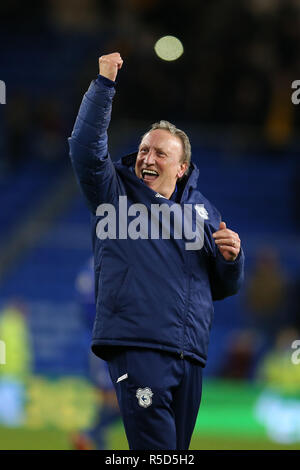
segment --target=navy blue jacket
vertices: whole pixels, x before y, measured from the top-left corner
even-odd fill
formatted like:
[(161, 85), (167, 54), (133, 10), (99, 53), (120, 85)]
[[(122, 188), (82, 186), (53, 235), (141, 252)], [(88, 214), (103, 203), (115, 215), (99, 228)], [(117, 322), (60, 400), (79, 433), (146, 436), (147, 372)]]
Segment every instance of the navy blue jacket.
[[(109, 157), (107, 143), (107, 131), (110, 121), (112, 102), (115, 91), (115, 83), (99, 75), (91, 84), (83, 99), (69, 143), (71, 160), (76, 175), (92, 215), (92, 229), (95, 269), (96, 317), (93, 332), (92, 350), (100, 357), (105, 358), (107, 347), (121, 346), (147, 347), (171, 352), (194, 359), (205, 365), (210, 331), (213, 315), (213, 300), (219, 300), (236, 293), (242, 283), (244, 258), (242, 250), (235, 262), (227, 262), (216, 248), (212, 233), (219, 229), (221, 218), (219, 212), (197, 189), (199, 171), (193, 163), (188, 176), (178, 183), (179, 204), (203, 204), (209, 217), (204, 221), (204, 247), (199, 250), (186, 250), (186, 239), (178, 239), (171, 235), (170, 239), (154, 239), (108, 238), (100, 240), (96, 232), (101, 216), (97, 215), (98, 205), (106, 203), (113, 204), (118, 213), (119, 196), (126, 196), (128, 208), (135, 203), (144, 204), (151, 211), (152, 204), (177, 204), (172, 200), (162, 198), (134, 174), (135, 154), (130, 155), (115, 163)], [(128, 217), (128, 224), (132, 221), (133, 217)]]

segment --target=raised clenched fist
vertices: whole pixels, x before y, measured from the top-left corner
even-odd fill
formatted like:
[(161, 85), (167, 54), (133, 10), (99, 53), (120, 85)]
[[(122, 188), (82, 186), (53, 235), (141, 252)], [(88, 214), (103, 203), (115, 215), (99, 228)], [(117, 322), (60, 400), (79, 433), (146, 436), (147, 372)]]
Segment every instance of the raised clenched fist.
[(119, 53), (115, 52), (110, 54), (101, 56), (99, 59), (99, 74), (113, 81), (115, 81), (117, 76), (118, 70), (122, 68), (123, 61)]

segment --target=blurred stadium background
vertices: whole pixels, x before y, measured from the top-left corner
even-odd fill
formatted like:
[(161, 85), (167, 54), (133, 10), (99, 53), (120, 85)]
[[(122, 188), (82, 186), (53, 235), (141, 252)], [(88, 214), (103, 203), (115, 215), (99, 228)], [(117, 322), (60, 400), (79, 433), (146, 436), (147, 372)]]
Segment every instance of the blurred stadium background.
[[(300, 340), (300, 217), (299, 108), (291, 103), (292, 82), (300, 78), (300, 0), (232, 0), (188, 1), (166, 0), (42, 0), (38, 2), (11, 1), (0, 5), (1, 29), (0, 79), (6, 83), (6, 105), (0, 105), (1, 132), (0, 137), (0, 336), (2, 351), (5, 343), (6, 364), (0, 363), (0, 449), (70, 449), (70, 432), (88, 427), (94, 418), (97, 397), (89, 379), (88, 364), (89, 335), (84, 325), (76, 297), (75, 278), (91, 254), (89, 215), (76, 185), (69, 161), (67, 144), (83, 93), (98, 72), (97, 59), (102, 54), (120, 50), (125, 64), (118, 78), (118, 87), (109, 134), (111, 155), (114, 160), (136, 149), (139, 138), (153, 121), (167, 119), (185, 130), (191, 137), (193, 158), (200, 169), (200, 191), (218, 207), (228, 225), (240, 234), (246, 256), (246, 282), (240, 295), (216, 304), (201, 407), (191, 447), (195, 449), (300, 449), (300, 366), (291, 361), (293, 340)], [(154, 45), (164, 35), (173, 35), (181, 41), (185, 52), (177, 60), (165, 62), (156, 55)], [(122, 423), (118, 422), (109, 431), (109, 448), (127, 449)]]

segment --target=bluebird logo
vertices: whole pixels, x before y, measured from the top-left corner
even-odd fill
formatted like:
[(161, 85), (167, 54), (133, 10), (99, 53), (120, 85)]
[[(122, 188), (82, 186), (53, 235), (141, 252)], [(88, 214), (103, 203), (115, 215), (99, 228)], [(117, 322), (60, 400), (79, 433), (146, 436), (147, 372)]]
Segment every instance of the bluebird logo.
[(140, 388), (137, 390), (136, 395), (138, 402), (141, 407), (145, 408), (149, 407), (152, 403), (152, 399), (153, 393), (151, 389), (147, 387), (143, 389), (141, 388)]
[(0, 365), (2, 365), (6, 364), (6, 347), (5, 342), (0, 340)]
[(0, 104), (6, 104), (6, 86), (4, 81), (0, 80)]

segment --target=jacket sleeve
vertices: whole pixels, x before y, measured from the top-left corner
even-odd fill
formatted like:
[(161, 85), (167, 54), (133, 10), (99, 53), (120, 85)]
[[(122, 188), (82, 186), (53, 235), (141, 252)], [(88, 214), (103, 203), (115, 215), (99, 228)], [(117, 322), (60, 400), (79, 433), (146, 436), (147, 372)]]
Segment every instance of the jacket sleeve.
[(221, 300), (238, 292), (244, 280), (244, 254), (242, 248), (241, 248), (240, 252), (235, 261), (226, 261), (218, 249), (216, 252), (216, 256), (211, 258), (210, 263), (210, 267), (211, 287), (213, 300)]
[(242, 247), (238, 256), (235, 261), (226, 261), (218, 249), (212, 234), (217, 231), (221, 220), (221, 215), (212, 205), (210, 209), (214, 212), (213, 223), (205, 225), (205, 242), (204, 246), (207, 257), (209, 277), (210, 281), (212, 296), (213, 300), (221, 300), (238, 292), (244, 280), (244, 253)]
[(115, 83), (105, 77), (98, 75), (97, 79), (91, 82), (90, 86), (83, 98), (76, 120), (71, 137), (68, 139), (70, 151), (70, 156), (72, 164), (77, 180), (92, 213), (95, 213), (99, 204), (103, 202), (112, 202), (117, 192), (117, 179), (114, 166), (108, 154), (107, 131), (110, 122), (112, 106), (112, 102), (115, 92)]

